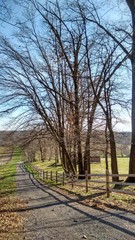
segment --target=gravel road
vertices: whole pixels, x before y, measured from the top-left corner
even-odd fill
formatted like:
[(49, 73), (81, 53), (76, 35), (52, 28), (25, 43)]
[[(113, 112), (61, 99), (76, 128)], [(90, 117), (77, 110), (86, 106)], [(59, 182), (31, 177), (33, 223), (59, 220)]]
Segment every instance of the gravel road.
[(81, 203), (74, 197), (69, 195), (65, 195), (39, 183), (35, 180), (31, 174), (27, 173), (21, 163), (17, 168), (17, 174), (16, 178), (17, 184), (17, 192), (20, 197), (27, 203), (27, 207), (21, 211), (21, 213), (25, 219), (24, 224), (24, 228), (22, 232), (25, 236), (24, 239), (29, 240), (76, 240), (83, 239), (94, 240), (98, 239), (103, 240), (131, 240), (135, 239), (135, 214), (124, 211), (122, 211), (111, 209), (105, 210), (101, 210), (87, 206)]

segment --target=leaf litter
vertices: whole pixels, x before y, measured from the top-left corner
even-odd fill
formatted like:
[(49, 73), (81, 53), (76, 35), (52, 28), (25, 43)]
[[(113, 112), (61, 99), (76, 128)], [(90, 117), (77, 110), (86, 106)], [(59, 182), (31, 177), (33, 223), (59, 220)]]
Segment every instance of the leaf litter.
[(3, 196), (5, 197), (0, 197), (0, 240), (10, 240), (14, 239), (16, 240), (20, 240), (24, 239), (23, 234), (20, 234), (23, 228), (23, 217), (17, 211), (20, 209), (24, 208), (26, 204), (19, 198), (14, 196)]

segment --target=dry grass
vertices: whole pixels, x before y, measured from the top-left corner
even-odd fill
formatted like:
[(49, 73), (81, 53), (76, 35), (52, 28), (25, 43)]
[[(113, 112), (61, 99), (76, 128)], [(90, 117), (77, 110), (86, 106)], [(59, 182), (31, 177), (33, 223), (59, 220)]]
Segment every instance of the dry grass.
[(5, 146), (1, 147), (0, 145), (0, 155), (6, 154), (10, 152), (12, 152), (12, 147), (3, 147)]
[(109, 198), (107, 198), (106, 193), (102, 194), (101, 195), (101, 191), (93, 190), (86, 194), (84, 191), (80, 191), (80, 188), (78, 187), (74, 187), (74, 189), (71, 189), (71, 186), (67, 185), (63, 186), (65, 187), (58, 187), (57, 185), (57, 190), (55, 186), (51, 187), (54, 188), (56, 192), (57, 191), (65, 195), (72, 197), (77, 199), (75, 200), (85, 205), (95, 208), (100, 209), (104, 211), (110, 211), (111, 209), (118, 210), (126, 211), (130, 212), (135, 213), (135, 197), (118, 193), (120, 194), (115, 193), (111, 193)]
[(135, 199), (125, 196), (127, 197), (120, 196), (120, 193), (119, 196), (116, 194), (111, 194), (113, 195), (109, 198), (108, 198), (101, 196), (95, 197), (94, 199), (89, 197), (86, 199), (82, 201), (85, 205), (87, 205), (91, 207), (93, 207), (107, 211), (111, 209), (126, 211), (130, 212), (135, 213)]
[(17, 213), (16, 209), (20, 209), (25, 207), (25, 205), (23, 201), (18, 198), (14, 196), (9, 196), (5, 197), (1, 197), (0, 200), (0, 240), (12, 240), (12, 239), (16, 240), (20, 240), (24, 239), (22, 233), (20, 236), (20, 232), (23, 226), (23, 220), (22, 216)]

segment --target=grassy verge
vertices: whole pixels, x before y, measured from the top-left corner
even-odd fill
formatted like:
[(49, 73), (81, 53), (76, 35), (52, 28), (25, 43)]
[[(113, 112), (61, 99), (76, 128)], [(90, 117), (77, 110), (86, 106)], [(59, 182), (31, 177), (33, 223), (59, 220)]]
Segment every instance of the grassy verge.
[(21, 161), (22, 157), (21, 151), (20, 150), (16, 150), (13, 154), (11, 161), (10, 161), (7, 163), (3, 165), (0, 165), (0, 192), (2, 195), (6, 195), (13, 194), (15, 192), (16, 186), (15, 181), (16, 167), (18, 162)]
[[(34, 168), (35, 168), (35, 166), (27, 162), (25, 162), (24, 165), (25, 169), (30, 173), (37, 179), (39, 179), (38, 173), (37, 172)], [(40, 167), (39, 169), (41, 169)], [(37, 168), (37, 167), (36, 166), (36, 168)]]
[(56, 165), (54, 160), (49, 160), (51, 161), (40, 162), (42, 161), (32, 162), (31, 165), (43, 170), (51, 172), (52, 170), (53, 173), (57, 171), (60, 173), (64, 172), (63, 171), (62, 166), (59, 164)]
[[(11, 239), (21, 240), (24, 238), (23, 237), (19, 232), (22, 226), (23, 222), (22, 218), (21, 216), (17, 214), (15, 209), (18, 208), (24, 207), (24, 204), (22, 200), (15, 196), (16, 185), (15, 181), (16, 167), (18, 163), (22, 160), (22, 153), (18, 148), (13, 154), (13, 155), (10, 161), (3, 165), (0, 165), (0, 213), (1, 211), (0, 218), (0, 240), (13, 240)], [(4, 149), (4, 153), (6, 153), (6, 149)], [(3, 149), (1, 149), (2, 154), (3, 153)]]
[[(41, 166), (40, 164), (35, 164), (37, 165), (33, 164), (29, 163), (30, 162), (25, 162), (24, 165), (25, 169), (35, 177), (33, 178), (37, 178), (36, 179), (43, 182), (44, 183), (46, 183), (50, 186), (58, 186), (62, 184), (58, 182), (57, 184), (55, 181), (56, 180), (50, 180), (48, 177), (48, 180), (43, 180), (43, 175), (42, 177), (43, 171), (44, 170), (47, 168)], [(52, 171), (53, 175), (56, 171), (56, 169), (54, 169), (52, 170), (54, 171), (50, 170), (51, 171), (47, 170), (48, 172)], [(41, 171), (40, 177), (38, 171), (38, 170), (42, 170)], [(62, 173), (63, 172), (62, 170), (58, 173)]]

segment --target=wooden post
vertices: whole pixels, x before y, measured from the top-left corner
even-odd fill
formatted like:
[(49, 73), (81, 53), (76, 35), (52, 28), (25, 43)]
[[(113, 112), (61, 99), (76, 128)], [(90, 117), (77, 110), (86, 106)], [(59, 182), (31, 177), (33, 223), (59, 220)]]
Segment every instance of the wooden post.
[(110, 195), (109, 186), (109, 171), (110, 170), (106, 169), (106, 189), (107, 197), (108, 199)]
[(88, 175), (87, 171), (85, 171), (85, 175), (86, 185), (86, 194), (88, 191)]
[(46, 178), (48, 181), (48, 171), (46, 171)]
[(56, 184), (58, 181), (58, 172), (56, 170)]
[(45, 171), (43, 169), (43, 181), (45, 177)]
[(50, 178), (52, 182), (52, 170), (51, 172), (50, 175), (51, 173)]
[(74, 186), (74, 179), (73, 172), (71, 176), (71, 180), (72, 190)]
[(64, 183), (65, 179), (65, 173), (63, 171), (63, 186), (65, 185), (65, 181)]

